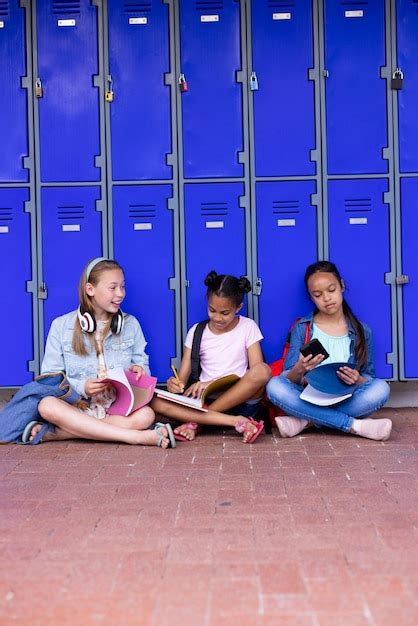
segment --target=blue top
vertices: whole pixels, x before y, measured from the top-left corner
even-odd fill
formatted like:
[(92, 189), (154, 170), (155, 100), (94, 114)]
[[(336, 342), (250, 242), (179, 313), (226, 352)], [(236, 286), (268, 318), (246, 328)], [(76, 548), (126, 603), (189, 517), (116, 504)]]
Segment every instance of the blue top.
[[(306, 323), (310, 325), (310, 333), (309, 338), (312, 338), (313, 321), (314, 313), (300, 319), (296, 324), (291, 334), (290, 344), (290, 348), (284, 364), (284, 371), (291, 370), (299, 359), (300, 349), (305, 342)], [(370, 328), (362, 322), (361, 323), (364, 330), (367, 349), (367, 361), (359, 373), (375, 377), (374, 350), (372, 335)], [(354, 352), (356, 337), (356, 333), (351, 323), (347, 318), (348, 334), (350, 341), (350, 355), (347, 362), (351, 363), (355, 366), (356, 362)]]
[(332, 363), (341, 362), (348, 362), (350, 355), (350, 338), (348, 334), (341, 336), (333, 336), (328, 334), (323, 331), (314, 323), (313, 324), (312, 338), (317, 338), (329, 354), (328, 358), (319, 363), (318, 367)]
[[(84, 333), (84, 344), (88, 354), (84, 357), (73, 352), (72, 344), (74, 325), (77, 318), (77, 310), (57, 318), (53, 321), (47, 338), (45, 353), (41, 368), (41, 373), (65, 372), (69, 383), (79, 394), (86, 397), (84, 387), (85, 381), (90, 378), (97, 378), (97, 357), (95, 345)], [(122, 332), (118, 335), (109, 332), (103, 343), (103, 350), (108, 370), (119, 367), (126, 369), (133, 364), (141, 366), (149, 375), (149, 359), (145, 351), (146, 342), (140, 324), (134, 316), (124, 314), (124, 326)]]

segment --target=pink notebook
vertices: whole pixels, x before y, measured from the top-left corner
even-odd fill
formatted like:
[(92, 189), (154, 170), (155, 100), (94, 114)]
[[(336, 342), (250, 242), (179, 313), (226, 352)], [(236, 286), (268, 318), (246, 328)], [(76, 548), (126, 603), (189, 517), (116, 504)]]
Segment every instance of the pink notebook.
[(120, 368), (116, 368), (108, 372), (108, 377), (102, 381), (108, 383), (115, 388), (117, 395), (116, 399), (108, 410), (109, 415), (122, 415), (127, 416), (134, 411), (144, 406), (150, 402), (153, 396), (155, 387), (158, 378), (144, 374), (136, 381), (136, 373)]

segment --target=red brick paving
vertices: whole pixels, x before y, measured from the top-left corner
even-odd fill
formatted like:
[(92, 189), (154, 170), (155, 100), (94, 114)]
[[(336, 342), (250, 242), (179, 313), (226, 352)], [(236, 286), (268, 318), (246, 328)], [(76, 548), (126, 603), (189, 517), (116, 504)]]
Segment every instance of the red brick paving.
[(243, 445), (233, 432), (214, 431), (203, 434), (193, 443), (181, 443), (173, 450), (80, 442), (46, 443), (36, 447), (0, 446), (1, 507), (0, 526), (0, 625), (5, 626), (222, 626), (417, 626), (418, 618), (418, 409), (387, 409), (381, 412), (394, 418), (394, 432), (389, 442), (379, 443), (324, 430), (311, 432), (292, 440), (279, 439), (277, 433), (262, 437), (253, 445)]

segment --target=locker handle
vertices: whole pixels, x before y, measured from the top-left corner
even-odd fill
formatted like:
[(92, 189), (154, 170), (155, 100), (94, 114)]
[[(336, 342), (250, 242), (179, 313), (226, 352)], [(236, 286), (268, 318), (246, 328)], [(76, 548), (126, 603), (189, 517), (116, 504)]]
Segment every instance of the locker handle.
[(256, 73), (253, 71), (250, 76), (250, 90), (252, 91), (256, 91), (259, 89), (258, 80)]
[(253, 290), (253, 294), (257, 296), (259, 296), (261, 295), (262, 287), (263, 283), (261, 278), (257, 277), (257, 278), (254, 284)]

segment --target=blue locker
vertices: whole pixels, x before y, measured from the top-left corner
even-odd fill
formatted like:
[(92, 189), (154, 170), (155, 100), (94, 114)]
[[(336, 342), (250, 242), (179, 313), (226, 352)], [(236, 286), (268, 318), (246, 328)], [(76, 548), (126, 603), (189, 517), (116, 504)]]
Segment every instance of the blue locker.
[(171, 177), (171, 170), (166, 161), (167, 154), (172, 152), (171, 131), (170, 87), (164, 84), (164, 74), (170, 72), (168, 6), (159, 0), (138, 4), (121, 3), (117, 0), (109, 0), (109, 72), (113, 82), (114, 100), (110, 105), (113, 180), (167, 179)]
[(354, 1), (342, 3), (338, 0), (325, 0), (325, 68), (329, 75), (325, 80), (326, 100), (326, 131), (329, 174), (355, 174), (384, 173), (388, 172), (388, 162), (383, 159), (383, 149), (388, 146), (386, 91), (386, 80), (380, 77), (380, 70), (386, 63), (385, 40), (385, 0), (372, 0), (360, 4)]
[(185, 230), (186, 252), (186, 274), (189, 284), (187, 298), (187, 322), (188, 328), (195, 323), (207, 318), (206, 291), (204, 280), (209, 271), (214, 270), (219, 274), (229, 274), (237, 276), (247, 275), (245, 225), (245, 210), (239, 206), (239, 198), (245, 193), (242, 183), (220, 183), (218, 184), (190, 184), (185, 186)]
[(314, 67), (313, 44), (312, 8), (310, 3), (287, 5), (283, 11), (278, 12), (280, 7), (274, 7), (266, 0), (262, 2), (254, 0), (252, 4), (252, 67), (258, 80), (258, 90), (253, 91), (254, 112), (255, 164), (256, 176), (269, 176), (312, 175), (316, 173), (315, 163), (310, 160), (310, 151), (316, 148), (315, 141), (315, 117), (314, 82), (308, 80), (309, 70)]
[(263, 350), (267, 362), (271, 362), (280, 357), (287, 332), (296, 317), (309, 312), (312, 307), (304, 289), (303, 278), (306, 267), (317, 259), (317, 210), (311, 201), (311, 195), (316, 193), (316, 183), (312, 181), (297, 181), (293, 182), (259, 182), (256, 187), (257, 245), (257, 273), (262, 282), (262, 288), (259, 300), (259, 311), (260, 327), (265, 338), (263, 342)]
[(47, 297), (44, 303), (44, 321), (45, 337), (54, 318), (78, 307), (78, 284), (83, 268), (89, 260), (103, 254), (101, 235), (101, 213), (96, 210), (96, 200), (100, 200), (100, 187), (77, 187), (59, 188), (49, 187), (43, 189), (41, 194), (42, 238), (42, 256), (43, 280), (47, 289)]
[(28, 171), (23, 168), (23, 158), (28, 155), (27, 104), (27, 90), (22, 88), (21, 79), (27, 74), (26, 59), (25, 10), (19, 6), (18, 0), (0, 3), (0, 84), (1, 88), (0, 111), (0, 134), (2, 145), (0, 153), (0, 182), (28, 182)]
[(405, 78), (403, 89), (398, 92), (400, 172), (418, 172), (418, 118), (417, 114), (418, 106), (418, 16), (417, 4), (408, 0), (397, 0), (397, 40), (398, 66), (402, 69)]
[(100, 177), (100, 171), (95, 165), (95, 157), (101, 154), (99, 123), (99, 89), (94, 86), (94, 78), (99, 72), (98, 61), (97, 8), (88, 0), (38, 0), (37, 5), (37, 38), (38, 76), (42, 82), (43, 96), (38, 99), (40, 135), (40, 177), (43, 182), (74, 182), (97, 181)]
[(21, 386), (33, 378), (28, 371), (28, 362), (34, 359), (33, 315), (32, 310), (32, 295), (27, 292), (26, 283), (34, 278), (31, 257), (30, 214), (24, 212), (24, 204), (29, 198), (28, 189), (20, 188), (8, 189), (3, 187), (0, 191), (0, 252), (1, 282), (2, 286), (0, 298), (1, 326), (3, 330), (2, 337), (2, 358), (0, 364), (0, 386), (5, 387)]
[(184, 178), (209, 177), (238, 177), (243, 175), (243, 166), (238, 161), (238, 153), (243, 150), (242, 87), (237, 81), (236, 72), (241, 70), (240, 25), (240, 4), (233, 0), (199, 2), (199, 0), (180, 0), (181, 70), (188, 84), (188, 91), (182, 92), (182, 111), (184, 166)]
[(346, 284), (346, 298), (356, 316), (371, 327), (374, 336), (376, 371), (378, 376), (389, 379), (393, 377), (392, 365), (387, 364), (385, 356), (393, 351), (391, 313), (391, 286), (385, 283), (385, 273), (391, 272), (390, 243), (390, 223), (389, 206), (383, 202), (383, 194), (388, 191), (388, 181), (381, 179), (364, 179), (360, 180), (329, 180), (329, 258), (337, 265)]
[(403, 362), (401, 366), (402, 378), (418, 378), (418, 362), (417, 358), (418, 334), (417, 312), (418, 308), (418, 248), (417, 244), (418, 222), (418, 179), (408, 178), (401, 181), (401, 222), (402, 244), (402, 273), (409, 277), (409, 283), (402, 286), (403, 318), (403, 339), (404, 343)]
[(164, 381), (170, 376), (170, 359), (176, 356), (175, 333), (175, 292), (169, 288), (169, 280), (174, 277), (173, 211), (168, 209), (168, 199), (172, 197), (172, 189), (170, 185), (148, 186), (114, 186), (113, 193), (114, 250), (115, 257), (125, 270), (127, 294), (123, 309), (137, 317), (142, 327), (148, 344), (147, 352), (150, 356), (150, 365), (152, 373), (158, 377), (160, 381)]

